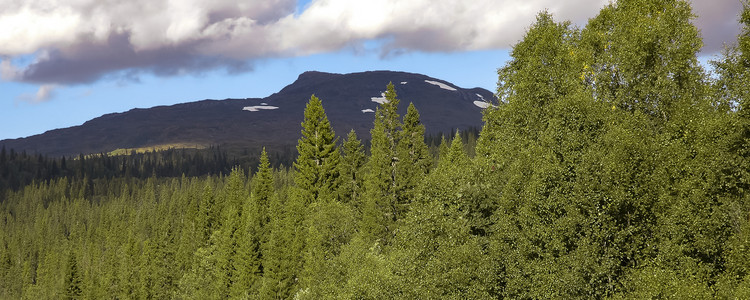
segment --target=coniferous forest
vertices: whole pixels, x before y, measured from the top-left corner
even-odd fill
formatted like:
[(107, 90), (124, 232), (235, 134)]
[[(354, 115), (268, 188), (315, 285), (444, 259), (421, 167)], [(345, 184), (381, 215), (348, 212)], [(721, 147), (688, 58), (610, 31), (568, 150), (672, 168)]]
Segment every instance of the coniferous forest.
[[(0, 299), (237, 299), (317, 299), (658, 298), (750, 298), (750, 61), (750, 8), (746, 1), (740, 19), (743, 34), (706, 68), (696, 60), (702, 41), (688, 0), (620, 0), (607, 5), (581, 29), (542, 11), (511, 53), (511, 60), (498, 70), (498, 102), (484, 112), (485, 125), (469, 148), (460, 137), (446, 140), (435, 150), (427, 145), (417, 108), (397, 96), (392, 84), (376, 113), (369, 144), (353, 134), (334, 133), (319, 99), (312, 95), (302, 120), (296, 158), (289, 168), (270, 160), (264, 149), (252, 166), (237, 164), (217, 150), (207, 156), (185, 153), (138, 155), (115, 158), (55, 160), (3, 150), (0, 154)], [(399, 105), (409, 105), (405, 116), (397, 113)]]

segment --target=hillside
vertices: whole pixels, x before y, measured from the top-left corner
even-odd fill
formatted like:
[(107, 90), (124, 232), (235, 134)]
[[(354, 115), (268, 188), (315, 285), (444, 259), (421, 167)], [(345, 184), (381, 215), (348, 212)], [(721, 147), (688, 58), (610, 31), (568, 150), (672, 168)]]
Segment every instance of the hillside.
[(177, 145), (201, 147), (219, 145), (231, 148), (257, 148), (261, 146), (272, 148), (295, 144), (299, 137), (301, 121), (305, 105), (313, 93), (322, 99), (325, 110), (337, 134), (344, 135), (352, 128), (364, 139), (368, 139), (377, 105), (387, 84), (393, 82), (401, 102), (399, 113), (403, 115), (410, 101), (419, 109), (428, 134), (481, 126), (481, 106), (486, 105), (485, 99), (493, 99), (493, 93), (481, 88), (465, 89), (448, 82), (423, 75), (403, 72), (379, 71), (345, 74), (335, 74), (311, 71), (301, 74), (295, 82), (265, 98), (206, 100), (144, 109), (138, 108), (122, 113), (109, 114), (90, 120), (79, 126), (53, 130), (30, 137), (0, 141), (0, 146), (55, 156), (108, 152), (118, 149), (157, 147), (165, 145)]

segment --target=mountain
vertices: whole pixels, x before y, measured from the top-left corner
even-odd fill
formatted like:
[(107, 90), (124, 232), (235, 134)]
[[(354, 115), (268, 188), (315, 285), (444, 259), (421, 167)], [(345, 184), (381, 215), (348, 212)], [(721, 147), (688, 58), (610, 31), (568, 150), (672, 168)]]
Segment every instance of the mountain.
[(300, 74), (297, 80), (280, 91), (265, 98), (206, 100), (166, 106), (159, 106), (146, 109), (135, 109), (122, 113), (107, 114), (93, 119), (79, 126), (53, 130), (25, 138), (2, 140), (0, 145), (10, 149), (21, 150), (55, 156), (108, 152), (118, 149), (156, 147), (167, 145), (179, 145), (183, 147), (203, 147), (211, 145), (256, 149), (262, 145), (271, 148), (295, 144), (300, 135), (305, 105), (313, 93), (321, 99), (329, 119), (338, 135), (343, 137), (353, 128), (361, 139), (369, 139), (369, 131), (372, 126), (375, 111), (388, 83), (393, 82), (400, 100), (399, 111), (403, 116), (410, 101), (418, 109), (428, 134), (448, 133), (452, 130), (482, 126), (481, 107), (489, 104), (485, 100), (495, 99), (491, 92), (482, 88), (464, 89), (445, 81), (419, 74), (387, 71), (375, 71), (346, 74), (335, 74), (311, 71)]

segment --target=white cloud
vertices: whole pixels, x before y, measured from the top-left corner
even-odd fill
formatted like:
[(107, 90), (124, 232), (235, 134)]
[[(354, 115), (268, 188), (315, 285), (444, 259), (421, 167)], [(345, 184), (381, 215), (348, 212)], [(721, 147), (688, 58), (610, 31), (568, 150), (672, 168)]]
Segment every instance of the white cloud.
[(35, 94), (23, 94), (18, 97), (18, 100), (34, 104), (44, 102), (50, 100), (54, 95), (58, 87), (57, 85), (51, 84), (45, 84), (40, 86)]
[(12, 65), (11, 61), (6, 59), (7, 60), (4, 60), (0, 61), (0, 78), (4, 80), (8, 80), (10, 81), (18, 79), (20, 76), (20, 71), (16, 67)]
[(53, 10), (46, 10), (24, 7), (14, 12), (3, 11), (0, 15), (0, 55), (16, 55), (32, 53), (46, 47), (59, 47), (71, 42), (69, 35), (77, 35), (81, 21), (81, 16), (75, 11), (68, 7), (57, 8)]
[[(373, 40), (383, 41), (382, 53), (406, 51), (437, 51), (442, 52), (508, 48), (521, 39), (539, 11), (547, 9), (559, 20), (569, 20), (582, 26), (610, 0), (472, 0), (314, 0), (301, 12), (297, 11), (295, 0), (264, 0), (246, 1), (224, 0), (141, 0), (119, 1), (84, 0), (0, 0), (0, 57), (4, 57), (2, 71), (3, 79), (42, 83), (83, 83), (97, 80), (103, 76), (134, 71), (168, 75), (202, 71), (213, 68), (248, 70), (241, 62), (265, 58), (306, 55), (339, 50)], [(703, 30), (713, 52), (721, 42), (734, 40), (739, 1), (703, 2), (693, 1), (698, 15), (707, 14), (695, 21)], [(21, 55), (37, 55), (36, 61), (20, 69), (14, 69), (6, 60)], [(66, 73), (75, 68), (75, 76)], [(45, 58), (36, 53), (48, 53)]]

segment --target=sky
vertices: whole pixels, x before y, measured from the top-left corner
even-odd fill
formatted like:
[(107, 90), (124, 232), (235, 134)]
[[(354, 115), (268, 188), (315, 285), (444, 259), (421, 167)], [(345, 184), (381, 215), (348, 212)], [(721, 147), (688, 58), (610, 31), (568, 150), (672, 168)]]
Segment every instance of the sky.
[[(547, 9), (558, 20), (568, 20), (581, 27), (610, 0), (309, 0), (305, 1), (285, 0), (0, 0), (0, 139), (26, 137), (53, 129), (74, 126), (107, 113), (208, 99), (265, 97), (292, 83), (301, 72), (312, 70), (337, 73), (389, 70), (419, 73), (447, 81), (465, 88), (481, 87), (492, 91), (496, 89), (497, 69), (508, 61), (510, 48), (521, 39), (538, 12)], [(737, 18), (741, 8), (740, 0), (694, 0), (695, 23), (704, 38), (701, 61), (715, 57), (726, 43), (733, 43), (739, 33)]]

